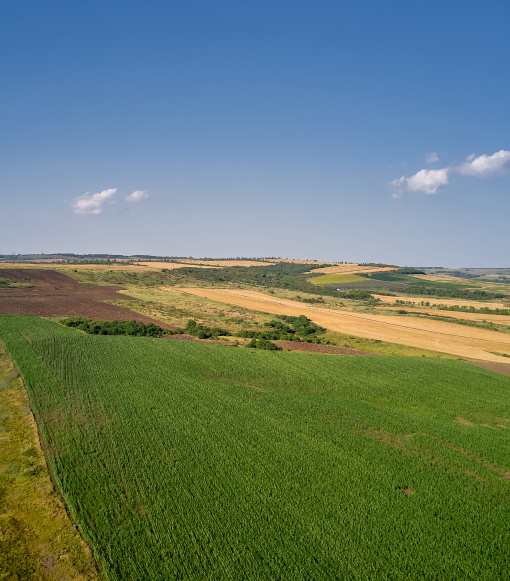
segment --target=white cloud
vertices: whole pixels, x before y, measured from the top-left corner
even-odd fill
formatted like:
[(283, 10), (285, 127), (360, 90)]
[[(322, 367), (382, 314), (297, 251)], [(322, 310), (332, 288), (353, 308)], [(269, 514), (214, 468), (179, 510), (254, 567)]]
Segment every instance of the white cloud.
[(450, 184), (449, 183), (450, 168), (443, 168), (445, 169), (431, 170), (423, 169), (413, 176), (406, 179), (408, 191), (422, 191), (427, 194), (435, 194), (446, 185)]
[(433, 152), (428, 154), (427, 155), (426, 162), (428, 163), (432, 163), (440, 161), (439, 160), (439, 158), (437, 152)]
[(135, 191), (130, 195), (126, 197), (126, 200), (130, 202), (137, 202), (146, 200), (150, 199), (146, 191)]
[(459, 173), (463, 175), (470, 175), (482, 178), (487, 178), (505, 175), (510, 167), (510, 151), (501, 150), (490, 156), (482, 155), (467, 162), (456, 168)]
[(114, 203), (114, 197), (117, 191), (117, 187), (113, 189), (109, 189), (92, 195), (88, 192), (82, 196), (75, 199), (73, 203), (73, 211), (78, 214), (83, 214), (96, 215), (101, 213), (106, 205), (110, 205)]
[[(408, 178), (402, 177), (392, 181), (390, 184), (394, 189), (392, 196), (397, 198), (401, 197), (403, 188), (405, 183), (408, 191), (417, 192), (423, 192), (426, 194), (434, 194), (450, 183), (450, 179), (456, 174), (473, 176), (484, 179), (506, 175), (510, 169), (510, 151), (501, 150), (490, 156), (484, 154), (478, 157), (472, 154), (467, 157), (467, 161), (459, 166), (451, 166), (436, 170), (422, 169), (414, 175)], [(431, 159), (434, 154), (430, 154), (427, 160)]]
[(390, 182), (390, 184), (394, 189), (395, 190), (391, 193), (392, 197), (397, 199), (402, 197), (402, 189), (405, 179), (403, 175), (402, 177), (401, 177)]

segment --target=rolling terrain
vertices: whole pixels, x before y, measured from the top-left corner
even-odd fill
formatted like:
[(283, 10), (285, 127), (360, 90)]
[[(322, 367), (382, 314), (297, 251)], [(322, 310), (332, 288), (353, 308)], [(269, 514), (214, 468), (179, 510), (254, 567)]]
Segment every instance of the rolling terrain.
[(451, 353), (460, 357), (466, 357), (499, 363), (507, 363), (504, 357), (492, 354), (494, 351), (510, 355), (510, 335), (474, 328), (459, 328), (443, 322), (401, 318), (395, 319), (378, 315), (340, 311), (314, 306), (302, 305), (290, 300), (276, 298), (256, 291), (227, 289), (181, 288), (180, 291), (264, 312), (277, 314), (282, 313), (298, 316), (304, 314), (316, 323), (330, 329), (374, 339)]
[(507, 452), (510, 442), (510, 379), (460, 361), (397, 357), (348, 357), (261, 351), (185, 342), (131, 337), (89, 336), (35, 317), (0, 316), (0, 338), (25, 380), (51, 473), (69, 512), (91, 549), (105, 579), (126, 581), (184, 579), (446, 579), (506, 579), (508, 571), (510, 467)]

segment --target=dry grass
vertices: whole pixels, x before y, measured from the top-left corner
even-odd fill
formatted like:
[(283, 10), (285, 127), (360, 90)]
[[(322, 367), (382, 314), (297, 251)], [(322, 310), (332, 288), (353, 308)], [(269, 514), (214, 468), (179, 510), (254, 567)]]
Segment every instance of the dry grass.
[(0, 485), (2, 493), (0, 509), (0, 579), (8, 581), (18, 579), (49, 581), (90, 581), (100, 579), (89, 549), (73, 526), (54, 491), (39, 442), (35, 421), (30, 411), (28, 396), (20, 378), (7, 378), (17, 374), (3, 347), (0, 345)]
[(256, 291), (227, 289), (181, 288), (176, 290), (251, 309), (274, 314), (305, 315), (314, 322), (331, 330), (352, 335), (452, 354), (457, 356), (499, 363), (507, 363), (504, 357), (494, 355), (490, 352), (497, 352), (510, 355), (510, 335), (472, 327), (453, 326), (446, 322), (408, 318), (397, 318), (393, 320), (387, 316), (345, 311), (339, 311), (300, 304), (284, 299), (274, 298)]

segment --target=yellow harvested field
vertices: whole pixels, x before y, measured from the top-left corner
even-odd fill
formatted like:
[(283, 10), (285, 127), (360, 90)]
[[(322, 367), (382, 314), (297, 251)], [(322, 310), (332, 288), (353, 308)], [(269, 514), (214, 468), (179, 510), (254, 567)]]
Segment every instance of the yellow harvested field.
[(429, 307), (425, 307), (391, 306), (385, 306), (381, 309), (396, 311), (402, 309), (408, 311), (408, 312), (427, 313), (434, 315), (477, 321), (487, 321), (505, 325), (510, 325), (510, 315), (499, 315), (475, 313), (468, 313), (453, 311), (448, 311), (433, 309)]
[[(145, 272), (152, 271), (158, 271), (163, 268), (172, 269), (183, 268), (191, 265), (178, 263), (155, 262), (153, 263), (118, 264), (73, 264), (61, 263), (57, 264), (41, 263), (0, 263), (0, 268), (19, 269), (47, 269), (56, 270), (54, 269), (88, 270), (115, 271), (141, 271)], [(192, 265), (199, 268), (211, 268), (210, 266), (200, 265)]]
[(269, 263), (270, 262), (274, 263), (283, 262), (287, 262), (297, 264), (332, 264), (322, 261), (314, 260), (310, 260), (288, 259), (267, 259)]
[(198, 264), (178, 263), (158, 261), (149, 261), (143, 262), (136, 263), (147, 269), (158, 270), (165, 268), (170, 270), (172, 269), (188, 267), (205, 268), (210, 268), (214, 265)]
[[(487, 302), (475, 301), (458, 298), (451, 299), (441, 298), (420, 297), (398, 296), (388, 296), (371, 293), (373, 297), (380, 299), (382, 302), (390, 304), (395, 304), (397, 300), (409, 300), (416, 303), (417, 306), (422, 300), (430, 302), (431, 306), (433, 306), (441, 304), (451, 306), (465, 306), (469, 307), (472, 306), (476, 308), (487, 307), (492, 309), (501, 308), (510, 308), (502, 302)], [(405, 304), (401, 308), (407, 308)]]
[(305, 315), (314, 322), (331, 330), (350, 335), (432, 350), (470, 358), (499, 363), (508, 363), (508, 359), (491, 353), (496, 352), (510, 355), (510, 335), (493, 331), (451, 324), (446, 322), (408, 318), (392, 317), (345, 311), (341, 311), (299, 304), (294, 301), (272, 297), (256, 291), (230, 289), (178, 288), (172, 287), (173, 291), (178, 291), (250, 309), (273, 314), (283, 314), (296, 316)]
[(240, 266), (269, 266), (278, 262), (287, 262), (307, 264), (323, 264), (322, 262), (310, 261), (271, 259), (267, 261), (233, 260), (210, 261), (190, 259), (183, 259), (182, 261), (176, 262), (150, 261), (139, 262), (132, 264), (123, 264), (119, 263), (105, 264), (70, 264), (63, 262), (48, 261), (17, 263), (0, 263), (0, 268), (18, 268), (77, 269), (110, 270), (135, 271), (153, 271), (165, 268), (169, 270), (188, 267), (205, 268)]
[(315, 269), (314, 268), (312, 272), (315, 274), (321, 273), (324, 274), (354, 274), (362, 272), (365, 273), (381, 272), (392, 271), (396, 270), (396, 268), (387, 267), (377, 268), (366, 266), (362, 266), (355, 264), (343, 264)]
[[(218, 267), (241, 266), (267, 266), (271, 264), (270, 262), (266, 262), (245, 260), (225, 260), (215, 261), (192, 259), (183, 259), (179, 260), (179, 264), (182, 264), (184, 266), (199, 266)], [(149, 266), (155, 263), (153, 262), (144, 262), (143, 264)], [(157, 263), (158, 264), (169, 264), (167, 263)]]

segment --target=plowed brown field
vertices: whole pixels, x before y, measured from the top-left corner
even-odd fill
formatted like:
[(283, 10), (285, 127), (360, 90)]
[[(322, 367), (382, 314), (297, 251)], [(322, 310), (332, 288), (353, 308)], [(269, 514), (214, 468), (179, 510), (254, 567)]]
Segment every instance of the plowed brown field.
[(314, 322), (331, 330), (366, 338), (373, 339), (437, 351), (455, 355), (499, 363), (508, 363), (504, 357), (493, 355), (492, 351), (510, 355), (510, 335), (471, 327), (464, 327), (445, 322), (407, 318), (393, 318), (382, 315), (375, 315), (346, 311), (341, 311), (299, 304), (294, 301), (272, 297), (256, 291), (228, 289), (185, 288), (173, 289), (214, 300), (268, 313), (294, 315), (305, 315)]
[(146, 324), (152, 323), (168, 329), (176, 328), (136, 313), (127, 308), (99, 302), (103, 300), (125, 300), (127, 304), (138, 299), (117, 293), (118, 287), (112, 287), (84, 286), (64, 274), (50, 270), (42, 269), (7, 269), (2, 271), (3, 276), (14, 282), (28, 283), (34, 285), (32, 288), (9, 289), (0, 290), (0, 314), (14, 314), (50, 317), (82, 316), (94, 319), (107, 320), (135, 320)]

